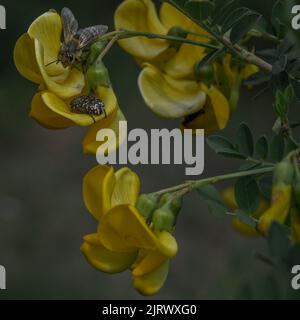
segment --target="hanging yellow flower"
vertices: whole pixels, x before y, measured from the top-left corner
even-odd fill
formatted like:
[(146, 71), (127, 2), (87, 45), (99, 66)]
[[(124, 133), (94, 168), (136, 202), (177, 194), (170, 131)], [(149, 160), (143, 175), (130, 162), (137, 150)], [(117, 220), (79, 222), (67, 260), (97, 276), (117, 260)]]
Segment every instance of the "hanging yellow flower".
[[(71, 112), (70, 102), (76, 97), (87, 93), (84, 73), (74, 68), (64, 68), (61, 63), (51, 63), (57, 60), (59, 50), (61, 43), (62, 24), (60, 15), (53, 11), (49, 11), (38, 17), (30, 26), (27, 33), (23, 34), (18, 40), (15, 46), (14, 53), (14, 58), (15, 64), (19, 72), (27, 79), (39, 85), (39, 91), (33, 97), (30, 116), (46, 128), (57, 129), (64, 128), (76, 125), (83, 126), (89, 126), (97, 122), (97, 128), (101, 128), (101, 123), (105, 116), (103, 115), (90, 117), (90, 115)], [(96, 96), (104, 102), (107, 116), (103, 124), (106, 128), (115, 121), (116, 116), (120, 115), (116, 98), (112, 87), (99, 86), (96, 90)]]
[[(233, 218), (232, 221), (233, 227), (238, 231), (245, 235), (253, 237), (259, 235), (257, 231), (253, 228), (240, 221), (241, 220), (237, 218)], [(222, 196), (226, 204), (230, 209), (234, 210), (238, 209), (238, 206), (236, 202), (235, 196), (235, 192), (233, 187), (229, 187), (224, 190), (223, 189)], [(269, 205), (267, 201), (265, 199), (261, 198), (259, 204), (259, 205), (255, 212), (250, 215), (255, 219), (259, 219), (260, 217), (267, 209)]]
[(87, 173), (84, 179), (83, 186), (83, 195), (86, 207), (89, 211), (99, 222), (97, 233), (85, 236), (81, 250), (91, 265), (100, 270), (105, 272), (112, 273), (121, 272), (127, 269), (132, 269), (134, 287), (140, 292), (145, 295), (155, 294), (163, 285), (166, 279), (168, 271), (167, 265), (169, 260), (177, 254), (177, 244), (175, 238), (169, 233), (165, 231), (154, 233), (143, 217), (134, 206), (137, 200), (139, 193), (139, 178), (134, 172), (127, 168), (120, 169), (115, 173), (112, 167), (104, 166), (98, 166)]
[(284, 223), (289, 213), (291, 205), (292, 197), (292, 184), (294, 173), (294, 168), (289, 158), (287, 158), (278, 164), (277, 164), (274, 172), (272, 192), (272, 198), (270, 207), (263, 213), (259, 220), (258, 225), (258, 229), (263, 235), (267, 235), (269, 229), (273, 222), (276, 222), (282, 224)]

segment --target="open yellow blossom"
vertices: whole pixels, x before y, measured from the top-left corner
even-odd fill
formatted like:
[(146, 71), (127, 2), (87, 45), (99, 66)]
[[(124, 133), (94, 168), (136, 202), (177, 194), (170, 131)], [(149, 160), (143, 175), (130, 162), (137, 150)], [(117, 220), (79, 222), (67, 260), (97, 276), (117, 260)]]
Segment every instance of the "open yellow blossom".
[[(257, 71), (256, 67), (248, 65), (242, 70), (232, 63), (231, 55), (227, 54), (215, 64), (213, 70), (215, 83), (209, 89), (207, 79), (200, 79), (201, 83), (196, 82), (195, 67), (209, 52), (203, 47), (184, 43), (175, 48), (170, 41), (143, 37), (135, 37), (128, 39), (124, 39), (119, 42), (122, 48), (136, 59), (143, 69), (139, 77), (139, 88), (146, 104), (153, 112), (162, 117), (173, 119), (184, 119), (182, 128), (200, 129), (204, 128), (208, 134), (216, 130), (224, 129), (228, 123), (230, 112), (235, 109), (239, 99), (239, 91), (242, 80)], [(177, 26), (185, 33), (188, 39), (204, 43), (210, 42), (211, 38), (206, 31), (168, 3), (163, 3), (157, 13), (154, 3), (150, 0), (124, 0), (115, 12), (115, 25), (117, 29), (153, 33), (164, 35), (172, 33)]]
[[(241, 220), (237, 218), (233, 218), (232, 221), (234, 228), (243, 234), (249, 236), (253, 237), (259, 235), (257, 231), (253, 228), (240, 221)], [(229, 188), (224, 189), (222, 193), (222, 196), (226, 204), (230, 209), (234, 210), (238, 209), (238, 206), (236, 202), (235, 196), (235, 192), (233, 187), (229, 187)], [(261, 198), (259, 204), (259, 205), (255, 212), (250, 215), (255, 219), (259, 219), (260, 217), (268, 207), (268, 203), (265, 199)]]
[[(19, 72), (27, 79), (39, 85), (39, 92), (33, 97), (30, 116), (45, 127), (53, 129), (58, 129), (76, 125), (83, 126), (88, 126), (100, 120), (104, 119), (104, 115), (96, 116), (92, 117), (86, 114), (79, 114), (71, 112), (70, 102), (76, 97), (87, 93), (84, 74), (75, 68), (70, 67), (64, 68), (61, 63), (51, 63), (57, 60), (59, 50), (61, 43), (62, 24), (60, 15), (53, 11), (49, 11), (38, 17), (30, 26), (27, 33), (23, 34), (18, 40), (15, 46), (14, 53), (14, 58), (15, 64)], [(106, 124), (111, 124), (117, 114), (118, 104), (112, 87), (97, 87), (96, 96), (104, 101), (107, 115)]]
[[(150, 0), (125, 0), (120, 4), (115, 13), (115, 25), (116, 29), (123, 29), (133, 31), (141, 31), (166, 35), (174, 27), (178, 27), (198, 33), (202, 36), (196, 38), (200, 41), (207, 41), (206, 33), (198, 26), (172, 6), (166, 3), (161, 4), (159, 15), (156, 10), (154, 3)], [(123, 49), (140, 61), (156, 63), (172, 59), (177, 50), (171, 49), (169, 41), (158, 39), (148, 39), (144, 37), (136, 37), (131, 39), (121, 40), (119, 43)], [(170, 75), (174, 77), (191, 74), (195, 63), (204, 54), (204, 48), (184, 44), (179, 50), (177, 57), (167, 63), (166, 68), (172, 70)], [(194, 36), (187, 36), (191, 39), (194, 39)]]
[(133, 270), (133, 276), (134, 286), (143, 294), (147, 295), (156, 293), (162, 286), (165, 282), (168, 270), (164, 267), (170, 259), (176, 255), (177, 251), (177, 244), (175, 239), (170, 233), (163, 231), (157, 234), (155, 234), (135, 207), (136, 200), (139, 194), (139, 179), (137, 175), (127, 167), (114, 172), (113, 167), (103, 166), (98, 166), (87, 173), (84, 179), (83, 186), (83, 195), (86, 207), (89, 211), (99, 222), (97, 233), (85, 236), (81, 250), (92, 266), (102, 271), (110, 273), (120, 272), (130, 268)]

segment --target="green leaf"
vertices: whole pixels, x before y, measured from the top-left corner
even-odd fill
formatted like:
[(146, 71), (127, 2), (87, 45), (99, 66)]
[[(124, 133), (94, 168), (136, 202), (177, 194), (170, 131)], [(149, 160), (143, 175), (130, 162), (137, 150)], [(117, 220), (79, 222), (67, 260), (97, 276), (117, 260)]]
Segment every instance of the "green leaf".
[(207, 138), (206, 141), (210, 148), (216, 152), (218, 154), (220, 154), (227, 157), (239, 158), (240, 159), (245, 159), (246, 157), (237, 151), (232, 143), (226, 138), (222, 136), (215, 135)]
[(179, 5), (179, 6), (184, 7), (185, 3), (189, 0), (170, 0), (172, 1), (168, 1), (168, 2)]
[(260, 71), (252, 75), (245, 80), (245, 85), (252, 86), (260, 85), (267, 82), (271, 80), (271, 74), (269, 73), (267, 73)]
[(280, 135), (275, 135), (272, 140), (270, 150), (270, 157), (272, 161), (277, 162), (281, 161), (284, 155), (285, 143), (284, 138)]
[(292, 102), (294, 98), (294, 90), (292, 85), (291, 84), (285, 89), (284, 96), (287, 104), (293, 103)]
[(252, 156), (254, 151), (254, 147), (253, 136), (251, 131), (247, 125), (248, 124), (242, 123), (239, 128), (237, 134), (237, 138), (238, 150), (243, 154), (250, 156)]
[(190, 13), (191, 16), (200, 21), (204, 21), (210, 17), (214, 10), (214, 4), (211, 2), (206, 0), (200, 1), (194, 0), (190, 0), (185, 3), (184, 7), (188, 13)]
[(238, 24), (235, 25), (230, 34), (230, 39), (233, 44), (236, 43), (246, 35), (259, 21), (261, 17), (261, 15), (255, 12), (250, 12), (241, 19)]
[(256, 157), (265, 161), (268, 156), (268, 151), (269, 147), (268, 145), (268, 141), (265, 135), (259, 138), (256, 144), (255, 151)]
[(260, 192), (266, 200), (270, 201), (271, 199), (272, 192), (273, 176), (273, 175), (268, 174), (270, 175), (266, 175), (259, 179), (258, 183), (260, 191)]
[(220, 194), (216, 188), (212, 185), (208, 185), (197, 188), (198, 192), (203, 201), (207, 203), (209, 211), (214, 214), (221, 217), (225, 216), (227, 211), (227, 207), (224, 202)]
[(240, 165), (239, 171), (245, 171), (254, 169), (262, 165), (259, 163), (254, 163), (250, 161), (248, 161), (246, 162), (241, 166)]
[(216, 5), (216, 9), (213, 15), (213, 20), (212, 24), (217, 24), (221, 25), (231, 12), (236, 8), (237, 2), (236, 0), (228, 0), (226, 1), (220, 2), (218, 3), (220, 4)]
[(283, 265), (287, 264), (287, 260), (290, 248), (290, 244), (289, 239), (287, 233), (287, 228), (281, 225), (276, 222), (273, 222), (269, 230), (268, 234), (268, 238), (267, 238), (269, 250), (273, 260), (276, 264)]
[(241, 210), (236, 210), (236, 212), (237, 216), (240, 221), (248, 226), (249, 226), (255, 229), (257, 224), (255, 220), (245, 212)]
[(260, 199), (260, 195), (258, 186), (255, 180), (251, 177), (245, 177), (238, 179), (235, 185), (235, 197), (239, 208), (249, 214), (254, 212), (257, 208), (259, 204)]
[(241, 18), (249, 12), (249, 9), (244, 7), (242, 7), (234, 10), (230, 13), (224, 21), (224, 22), (221, 29), (222, 34), (226, 33), (228, 31), (241, 20)]

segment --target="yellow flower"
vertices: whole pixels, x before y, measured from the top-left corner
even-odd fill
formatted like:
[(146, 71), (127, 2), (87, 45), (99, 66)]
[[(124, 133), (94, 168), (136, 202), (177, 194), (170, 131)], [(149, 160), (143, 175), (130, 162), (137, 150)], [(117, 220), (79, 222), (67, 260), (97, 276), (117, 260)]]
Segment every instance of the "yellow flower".
[(282, 224), (284, 223), (286, 219), (290, 209), (292, 192), (292, 187), (289, 185), (283, 183), (281, 184), (277, 184), (273, 186), (272, 191), (272, 200), (271, 205), (268, 210), (266, 210), (260, 218), (258, 224), (258, 229), (263, 235), (267, 235), (269, 229), (272, 223), (275, 222)]
[[(234, 218), (233, 220), (232, 218), (232, 223), (235, 229), (245, 235), (253, 237), (258, 236), (258, 232), (253, 228), (247, 225), (242, 222), (238, 218)], [(238, 206), (236, 202), (234, 188), (230, 187), (228, 188), (227, 188), (222, 192), (222, 196), (226, 204), (230, 209), (234, 210), (238, 209)], [(261, 197), (259, 204), (259, 205), (255, 212), (250, 215), (255, 219), (259, 219), (260, 217), (263, 213), (268, 207), (269, 206), (267, 201), (262, 198)]]
[[(17, 41), (14, 51), (14, 58), (15, 64), (19, 72), (27, 79), (39, 85), (39, 91), (33, 97), (30, 116), (42, 125), (47, 128), (55, 129), (64, 128), (76, 125), (83, 126), (91, 126), (96, 120), (98, 128), (105, 115), (94, 116), (94, 120), (90, 115), (72, 113), (70, 107), (70, 102), (76, 97), (87, 93), (84, 74), (75, 68), (64, 68), (61, 63), (50, 63), (57, 60), (59, 50), (61, 43), (62, 24), (60, 16), (56, 12), (50, 11), (38, 17), (30, 26), (27, 33), (23, 34)], [(107, 115), (107, 119), (105, 119), (105, 125), (108, 126), (114, 121), (118, 110), (117, 100), (112, 87), (98, 87), (96, 91), (96, 96), (104, 102)]]
[(228, 101), (225, 97), (217, 88), (213, 86), (209, 88), (204, 84), (201, 84), (201, 89), (207, 94), (207, 98), (203, 107), (198, 113), (196, 113), (189, 117), (186, 117), (182, 124), (182, 128), (191, 129), (205, 129), (205, 134), (209, 134), (217, 130), (221, 130), (225, 128), (229, 120), (230, 113), (230, 109)]
[[(197, 129), (205, 129), (207, 133), (225, 128), (229, 119), (230, 110), (228, 101), (217, 85), (209, 88), (205, 84), (196, 82), (195, 77), (195, 66), (207, 53), (205, 48), (187, 44), (183, 44), (175, 51), (170, 42), (165, 40), (148, 39), (144, 37), (135, 38), (120, 40), (121, 47), (136, 58), (143, 68), (138, 81), (140, 91), (146, 104), (153, 112), (162, 117), (183, 120), (182, 128)], [(176, 26), (200, 35), (188, 34), (188, 39), (204, 42), (210, 41), (206, 32), (175, 8), (167, 3), (162, 4), (158, 15), (152, 0), (124, 0), (115, 13), (115, 24), (117, 29), (123, 29), (156, 33), (165, 35)]]
[[(124, 0), (115, 12), (115, 25), (116, 29), (123, 29), (127, 30), (160, 34), (166, 35), (173, 27), (180, 27), (184, 29), (197, 32), (205, 37), (196, 37), (200, 41), (207, 41), (206, 32), (172, 6), (166, 3), (162, 4), (158, 16), (154, 3), (150, 0)], [(119, 43), (123, 49), (140, 61), (144, 62), (159, 63), (171, 59), (164, 68), (171, 70), (169, 73), (173, 78), (192, 75), (195, 62), (199, 60), (204, 53), (204, 48), (183, 44), (179, 50), (177, 57), (173, 57), (177, 51), (170, 47), (170, 42), (165, 40), (155, 39), (148, 39), (144, 37), (134, 37), (136, 38), (121, 40)], [(189, 36), (190, 39), (195, 39), (195, 36)]]
[(175, 239), (170, 233), (163, 231), (156, 235), (147, 224), (145, 220), (134, 206), (137, 200), (139, 193), (139, 177), (127, 167), (114, 172), (113, 167), (103, 166), (98, 166), (87, 173), (84, 179), (83, 186), (83, 195), (86, 207), (89, 211), (99, 222), (97, 233), (85, 236), (81, 250), (92, 266), (102, 271), (110, 273), (121, 272), (132, 267), (133, 273), (133, 280), (135, 288), (145, 295), (154, 294), (159, 290), (165, 282), (168, 270), (166, 267), (170, 258), (174, 257), (177, 252), (177, 244)]

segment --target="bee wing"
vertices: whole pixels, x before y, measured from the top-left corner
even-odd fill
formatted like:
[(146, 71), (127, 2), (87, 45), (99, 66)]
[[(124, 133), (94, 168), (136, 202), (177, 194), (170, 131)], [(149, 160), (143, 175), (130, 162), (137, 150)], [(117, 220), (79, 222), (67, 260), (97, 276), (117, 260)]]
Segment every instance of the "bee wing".
[(108, 26), (102, 25), (95, 25), (97, 26), (93, 26), (89, 27), (79, 30), (77, 34), (79, 35), (79, 45), (80, 49), (81, 49), (95, 41), (98, 37), (106, 33), (108, 29)]
[(65, 7), (64, 7), (61, 12), (62, 24), (63, 25), (64, 39), (66, 42), (70, 41), (77, 32), (78, 28), (78, 23), (71, 10)]

